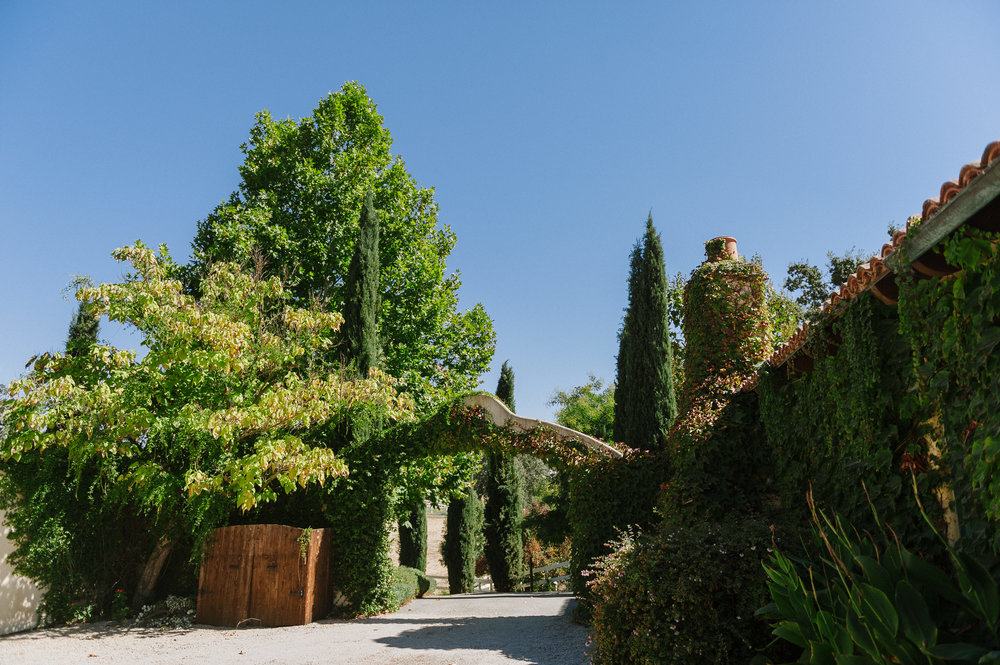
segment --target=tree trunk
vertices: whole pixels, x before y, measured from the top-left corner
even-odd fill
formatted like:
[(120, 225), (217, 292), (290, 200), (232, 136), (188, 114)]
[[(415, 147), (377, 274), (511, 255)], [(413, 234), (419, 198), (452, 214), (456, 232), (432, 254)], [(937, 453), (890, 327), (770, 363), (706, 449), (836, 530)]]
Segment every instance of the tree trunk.
[(138, 611), (150, 598), (167, 560), (175, 544), (164, 536), (157, 543), (145, 564), (134, 593), (131, 604), (133, 609)]

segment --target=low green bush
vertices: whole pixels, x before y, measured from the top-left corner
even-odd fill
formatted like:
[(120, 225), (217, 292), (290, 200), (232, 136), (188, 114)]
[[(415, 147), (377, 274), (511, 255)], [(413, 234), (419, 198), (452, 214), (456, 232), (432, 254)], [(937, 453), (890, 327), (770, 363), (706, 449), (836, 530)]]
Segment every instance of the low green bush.
[(393, 571), (391, 583), (392, 605), (391, 612), (415, 598), (421, 598), (435, 591), (437, 584), (435, 580), (419, 570), (411, 567), (399, 566)]
[(768, 622), (755, 613), (768, 599), (762, 563), (772, 550), (772, 532), (766, 523), (752, 518), (734, 518), (721, 522), (706, 521), (682, 527), (664, 525), (656, 532), (642, 536), (627, 531), (615, 544), (611, 553), (597, 562), (590, 582), (594, 649), (592, 655), (595, 665), (649, 664), (747, 664), (770, 640)]

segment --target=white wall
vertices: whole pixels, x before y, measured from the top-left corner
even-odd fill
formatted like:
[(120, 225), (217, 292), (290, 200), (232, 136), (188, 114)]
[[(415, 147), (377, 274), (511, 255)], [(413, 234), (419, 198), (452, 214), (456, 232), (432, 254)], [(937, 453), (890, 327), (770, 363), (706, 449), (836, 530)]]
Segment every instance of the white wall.
[(37, 586), (29, 580), (15, 575), (7, 562), (7, 557), (11, 550), (13, 543), (6, 538), (10, 530), (4, 522), (4, 512), (0, 510), (0, 635), (31, 629), (38, 624), (38, 606), (41, 600), (41, 594)]

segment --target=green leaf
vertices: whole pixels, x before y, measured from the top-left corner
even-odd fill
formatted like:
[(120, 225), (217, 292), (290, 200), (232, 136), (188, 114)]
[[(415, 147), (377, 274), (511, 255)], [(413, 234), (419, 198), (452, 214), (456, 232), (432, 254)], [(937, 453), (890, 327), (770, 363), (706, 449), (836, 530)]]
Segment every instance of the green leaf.
[(836, 665), (833, 649), (827, 644), (820, 642), (810, 641), (805, 655), (809, 656), (807, 662), (813, 665)]
[(774, 635), (804, 649), (808, 648), (808, 642), (803, 634), (800, 625), (793, 621), (783, 621), (776, 626), (773, 631)]
[(821, 634), (827, 643), (831, 644), (836, 652), (842, 654), (851, 653), (853, 650), (853, 644), (847, 629), (837, 621), (833, 614), (824, 610), (820, 610), (815, 617), (815, 622)]
[(880, 657), (881, 651), (873, 638), (870, 630), (856, 614), (850, 613), (847, 617), (847, 629), (852, 639), (860, 648), (873, 657)]
[(965, 553), (958, 553), (956, 560), (962, 590), (966, 597), (970, 598), (981, 611), (991, 630), (994, 630), (1000, 613), (1000, 594), (998, 594), (997, 582), (979, 561)]
[(932, 657), (944, 660), (976, 661), (988, 653), (987, 649), (973, 644), (965, 643), (952, 643), (948, 644), (941, 644), (926, 648), (923, 652)]
[(1000, 341), (1000, 327), (990, 327), (981, 333), (980, 340), (975, 351), (975, 356), (984, 356), (989, 355)]
[(899, 612), (903, 634), (917, 645), (926, 647), (935, 643), (937, 638), (937, 628), (931, 620), (928, 607), (922, 596), (912, 584), (905, 580), (901, 580), (897, 585), (895, 594), (896, 606)]
[(912, 579), (919, 583), (920, 587), (926, 591), (930, 590), (948, 600), (964, 605), (969, 605), (964, 597), (953, 585), (944, 571), (907, 550), (903, 548), (902, 553), (903, 562), (906, 571)]
[(873, 558), (865, 555), (859, 555), (854, 558), (861, 566), (867, 581), (887, 595), (893, 593), (894, 585), (892, 577), (886, 569), (886, 568)]
[(864, 655), (858, 655), (838, 654), (836, 657), (836, 665), (877, 665), (878, 662), (869, 657)]
[(872, 585), (862, 584), (860, 588), (862, 609), (866, 617), (873, 625), (880, 634), (881, 639), (891, 639), (896, 636), (898, 625), (898, 615), (887, 595)]
[(979, 665), (991, 665), (995, 663), (1000, 663), (1000, 650), (996, 650), (988, 653), (981, 657), (979, 661), (978, 660)]

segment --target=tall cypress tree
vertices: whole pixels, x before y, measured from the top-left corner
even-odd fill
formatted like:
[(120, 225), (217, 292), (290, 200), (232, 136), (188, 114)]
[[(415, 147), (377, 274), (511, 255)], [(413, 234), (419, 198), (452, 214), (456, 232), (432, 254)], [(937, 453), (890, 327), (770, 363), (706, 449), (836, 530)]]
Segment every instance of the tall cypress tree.
[(344, 322), (342, 328), (345, 355), (349, 362), (355, 363), (358, 374), (366, 376), (370, 368), (377, 366), (379, 357), (378, 318), (380, 305), (379, 220), (374, 208), (372, 194), (368, 192), (360, 217), (360, 232), (345, 284)]
[[(485, 530), (486, 542), (485, 551), (494, 587), (498, 592), (513, 592), (524, 574), (524, 563), (522, 537), (522, 526), (524, 507), (523, 487), (524, 482), (520, 468), (513, 456), (498, 452), (487, 454), (487, 478), (486, 483)], [(502, 367), (495, 395), (514, 411), (513, 391), (514, 385), (514, 373), (506, 361)]]
[(476, 562), (483, 550), (483, 535), (484, 507), (474, 487), (466, 496), (452, 500), (448, 507), (445, 538), (442, 544), (442, 552), (448, 572), (449, 594), (470, 593), (474, 591)]
[(426, 573), (427, 559), (427, 530), (426, 503), (421, 496), (406, 502), (406, 515), (398, 519), (399, 551), (399, 559), (400, 565), (418, 569)]
[(628, 305), (620, 335), (615, 396), (614, 439), (636, 448), (659, 451), (665, 446), (667, 433), (677, 413), (672, 367), (673, 361), (666, 296), (667, 282), (661, 242), (650, 213), (641, 246), (637, 243), (632, 253), (628, 289)]

